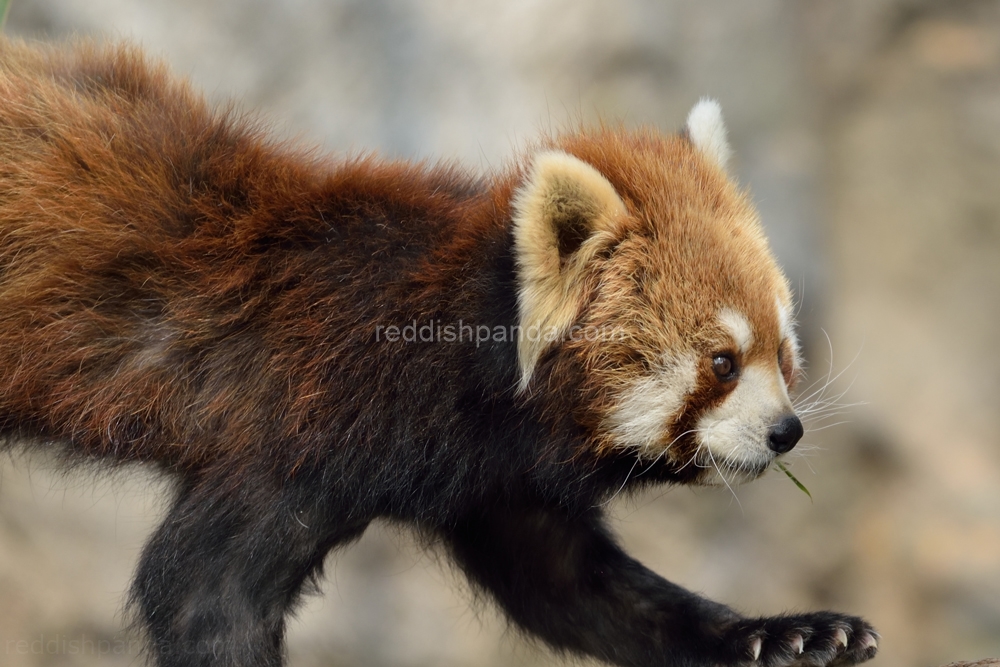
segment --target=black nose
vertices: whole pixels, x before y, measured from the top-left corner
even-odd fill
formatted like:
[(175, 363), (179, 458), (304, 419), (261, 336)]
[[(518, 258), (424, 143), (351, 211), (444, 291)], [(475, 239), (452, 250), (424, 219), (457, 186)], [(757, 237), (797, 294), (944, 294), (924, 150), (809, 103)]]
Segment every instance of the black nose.
[(780, 454), (786, 453), (792, 449), (800, 439), (804, 432), (802, 424), (798, 417), (793, 414), (785, 417), (776, 425), (771, 430), (769, 436), (769, 448)]

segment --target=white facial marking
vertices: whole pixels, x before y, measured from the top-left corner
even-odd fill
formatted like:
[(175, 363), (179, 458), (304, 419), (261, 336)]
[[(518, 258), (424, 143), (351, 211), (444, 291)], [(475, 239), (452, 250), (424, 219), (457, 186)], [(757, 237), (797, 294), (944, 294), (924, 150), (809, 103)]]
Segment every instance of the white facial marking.
[(736, 311), (728, 308), (719, 312), (719, 322), (727, 329), (740, 352), (745, 354), (749, 350), (753, 343), (754, 338), (752, 329), (749, 322), (743, 315)]
[(619, 402), (608, 418), (610, 430), (621, 447), (638, 448), (652, 455), (659, 455), (667, 444), (664, 440), (683, 405), (686, 397), (697, 385), (697, 362), (693, 354), (679, 357), (667, 358), (653, 374), (642, 377), (623, 392)]
[(713, 463), (725, 469), (762, 470), (773, 460), (775, 453), (768, 447), (768, 439), (771, 428), (781, 416), (792, 411), (786, 388), (777, 367), (752, 365), (743, 368), (736, 387), (722, 403), (708, 411), (699, 420), (697, 426), (697, 440), (705, 450), (705, 459), (700, 465)]
[(689, 112), (686, 125), (689, 136), (694, 146), (709, 157), (717, 162), (719, 166), (725, 168), (731, 155), (731, 150), (727, 138), (727, 133), (719, 103), (713, 99), (703, 98)]

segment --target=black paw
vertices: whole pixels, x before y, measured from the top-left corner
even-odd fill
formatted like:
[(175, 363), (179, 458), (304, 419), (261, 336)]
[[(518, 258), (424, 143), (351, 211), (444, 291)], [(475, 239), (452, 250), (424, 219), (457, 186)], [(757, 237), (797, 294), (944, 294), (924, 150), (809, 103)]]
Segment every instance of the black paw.
[(781, 616), (741, 621), (727, 633), (727, 641), (739, 664), (754, 663), (763, 667), (782, 667), (797, 665), (823, 667), (855, 664), (871, 659), (877, 651), (879, 635), (869, 624), (860, 618), (827, 612), (818, 612), (809, 614)]

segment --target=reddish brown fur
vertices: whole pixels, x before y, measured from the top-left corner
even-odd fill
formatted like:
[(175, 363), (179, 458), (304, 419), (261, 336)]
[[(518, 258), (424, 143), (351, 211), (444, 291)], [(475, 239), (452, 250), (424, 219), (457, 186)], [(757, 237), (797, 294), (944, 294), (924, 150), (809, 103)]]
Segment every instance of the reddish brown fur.
[[(119, 459), (151, 459), (194, 468), (221, 457), (251, 456), (267, 433), (293, 437), (347, 391), (324, 380), (325, 371), (338, 364), (347, 370), (358, 361), (350, 342), (373, 338), (375, 324), (435, 310), (434, 303), (450, 297), (463, 276), (475, 270), (473, 247), (500, 228), (511, 188), (501, 183), (492, 196), (469, 198), (480, 186), (455, 170), (361, 158), (334, 167), (300, 151), (266, 140), (251, 119), (210, 109), (190, 88), (128, 46), (46, 49), (0, 41), (0, 266), (0, 416), (29, 435), (72, 440), (80, 452)], [(339, 266), (317, 265), (325, 257), (273, 250), (370, 235), (368, 255), (345, 251)], [(335, 292), (321, 282), (324, 275), (355, 272), (374, 282), (385, 276), (381, 303), (362, 303), (367, 296), (344, 286)], [(406, 254), (408, 244), (436, 249), (419, 276), (392, 277), (394, 253)], [(372, 215), (395, 222), (369, 231), (361, 228)], [(264, 346), (251, 346), (237, 333), (249, 329)], [(208, 443), (193, 431), (217, 431)], [(337, 219), (337, 227), (324, 223), (324, 214)], [(308, 451), (288, 452), (296, 460)]]

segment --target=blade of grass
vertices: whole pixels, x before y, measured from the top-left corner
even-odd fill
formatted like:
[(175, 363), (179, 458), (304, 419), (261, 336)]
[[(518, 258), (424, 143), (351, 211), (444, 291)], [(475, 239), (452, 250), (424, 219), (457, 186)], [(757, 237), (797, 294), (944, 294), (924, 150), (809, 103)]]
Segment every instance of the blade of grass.
[(798, 488), (808, 496), (811, 502), (813, 501), (812, 495), (804, 484), (799, 481), (784, 464), (783, 462), (777, 461), (776, 465)]
[(2, 31), (5, 25), (8, 12), (11, 0), (0, 0), (0, 31)]

